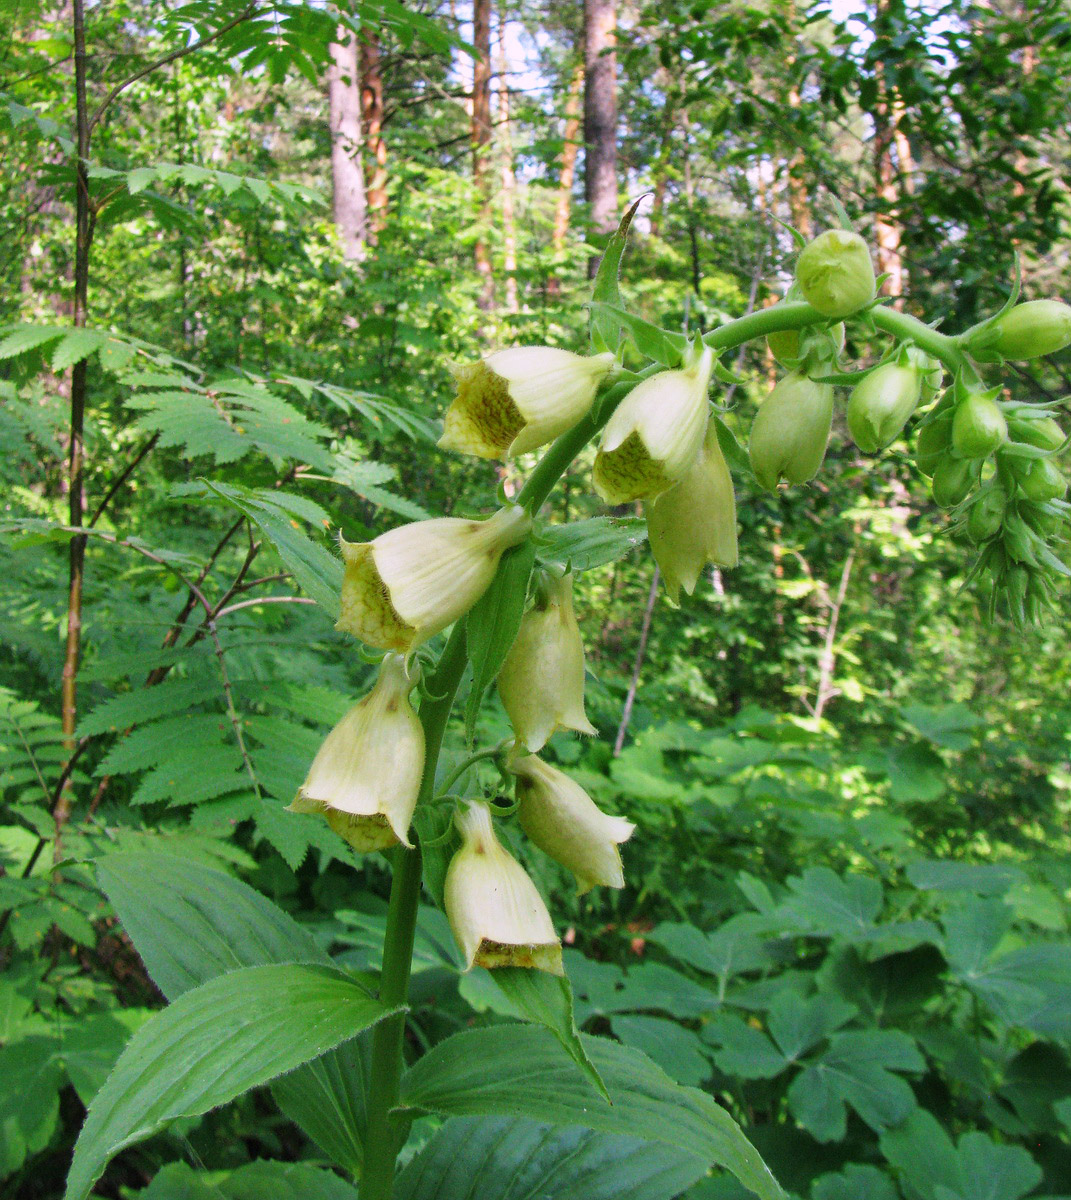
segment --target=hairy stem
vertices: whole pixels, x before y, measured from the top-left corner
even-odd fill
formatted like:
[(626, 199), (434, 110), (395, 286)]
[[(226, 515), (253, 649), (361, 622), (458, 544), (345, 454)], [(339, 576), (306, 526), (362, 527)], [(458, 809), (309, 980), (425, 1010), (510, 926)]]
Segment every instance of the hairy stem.
[[(404, 1036), (406, 1016), (404, 1011), (382, 1021), (373, 1030), (371, 1062), (366, 1100), (367, 1128), (364, 1163), (360, 1186), (360, 1200), (388, 1200), (392, 1196), (396, 1157), (401, 1147), (401, 1131), (390, 1113), (397, 1103), (404, 1058)], [(379, 998), (386, 1007), (404, 1006), (407, 1001), (414, 937), (422, 878), (422, 856), (418, 843), (412, 851), (401, 847), (396, 851), (385, 938)], [(418, 803), (427, 802), (433, 794), (438, 759), (454, 697), (468, 661), (463, 621), (457, 623), (427, 684), (427, 696), (421, 704), (419, 714), (425, 737), (425, 762)]]

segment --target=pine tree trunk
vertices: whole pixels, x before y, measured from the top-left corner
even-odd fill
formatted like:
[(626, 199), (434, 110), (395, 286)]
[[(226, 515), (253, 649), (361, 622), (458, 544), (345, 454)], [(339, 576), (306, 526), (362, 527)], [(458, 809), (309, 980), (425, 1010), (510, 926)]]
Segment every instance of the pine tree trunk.
[(384, 229), (388, 201), (387, 192), (387, 151), (382, 132), (384, 112), (383, 85), (381, 70), (381, 48), (378, 35), (374, 27), (362, 32), (360, 49), (361, 101), (365, 142), (372, 167), (367, 192), (369, 231), (373, 236)]
[[(878, 93), (874, 113), (873, 165), (876, 197), (879, 206), (875, 218), (875, 235), (878, 271), (889, 276), (883, 287), (884, 293), (895, 298), (897, 307), (901, 307), (905, 281), (901, 249), (902, 229), (898, 208), (899, 202), (898, 173), (892, 157), (897, 116), (895, 90), (886, 84), (880, 63), (877, 70)], [(883, 16), (888, 7), (888, 0), (877, 0), (875, 25), (880, 28)]]
[(507, 313), (517, 313), (519, 309), (516, 273), (517, 267), (515, 212), (516, 181), (510, 121), (509, 66), (505, 42), (505, 18), (500, 5), (498, 24), (499, 67), (498, 72), (498, 136), (501, 165), (500, 175), (501, 187), (503, 254)]
[[(616, 28), (616, 0), (585, 0), (585, 75), (586, 79), (584, 111), (585, 171), (585, 198), (589, 206), (591, 223), (597, 234), (607, 235), (613, 232), (617, 218), (617, 173), (616, 154), (617, 120), (615, 32)], [(598, 261), (593, 257), (589, 262), (589, 275), (594, 276)]]
[[(576, 67), (572, 77), (566, 102), (563, 141), (552, 238), (552, 250), (555, 263), (559, 262), (563, 256), (571, 215), (572, 191), (575, 179), (575, 169), (579, 146), (581, 97), (584, 78), (584, 68), (581, 62)], [(551, 279), (551, 291), (557, 291), (558, 279)]]
[(474, 65), (471, 138), (473, 153), (473, 178), (477, 201), (480, 232), (474, 248), (475, 265), (482, 282), (479, 304), (483, 311), (491, 311), (494, 305), (494, 278), (486, 234), (490, 221), (490, 198), (489, 149), (492, 139), (490, 107), (491, 77), (491, 0), (473, 0), (473, 44), (477, 53)]
[(345, 260), (358, 261), (364, 258), (367, 238), (367, 208), (364, 175), (361, 157), (362, 136), (357, 41), (351, 32), (340, 27), (340, 42), (330, 45), (331, 63), (328, 72), (328, 85), (333, 201), (333, 214)]

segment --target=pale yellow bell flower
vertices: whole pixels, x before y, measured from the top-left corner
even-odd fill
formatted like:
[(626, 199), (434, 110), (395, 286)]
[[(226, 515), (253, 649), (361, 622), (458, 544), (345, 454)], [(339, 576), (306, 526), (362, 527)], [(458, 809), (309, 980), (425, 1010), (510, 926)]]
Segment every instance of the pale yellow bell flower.
[(523, 541), (531, 527), (531, 518), (520, 506), (510, 506), (483, 520), (439, 518), (409, 524), (388, 532), (367, 543), (340, 542), (345, 568), (341, 594), (341, 612), (336, 627), (375, 647), (407, 653), (458, 619), (476, 603), (491, 583), (504, 550)]
[(619, 888), (624, 887), (624, 875), (618, 845), (628, 840), (636, 826), (623, 818), (603, 813), (580, 786), (563, 772), (530, 754), (508, 763), (508, 770), (516, 776), (516, 788), (519, 804), (518, 815), (522, 828), (535, 845), (573, 873), (576, 879), (578, 896), (597, 885)]
[(444, 416), (445, 430), (437, 445), (488, 459), (513, 457), (533, 450), (555, 439), (582, 419), (590, 409), (600, 384), (615, 362), (613, 353), (585, 357), (562, 349), (545, 346), (511, 348), (494, 353), (479, 362), (450, 367), (457, 386), (457, 395)]
[(719, 444), (716, 425), (711, 421), (701, 450), (694, 464), (681, 482), (645, 505), (649, 543), (664, 580), (669, 597), (674, 603), (678, 602), (680, 589), (691, 595), (705, 566), (710, 563), (729, 568), (737, 566), (738, 556), (736, 510), (733, 482)]
[(559, 578), (548, 577), (539, 589), (532, 608), (523, 616), (518, 634), (500, 670), (497, 681), (498, 691), (518, 742), (533, 753), (541, 749), (557, 729), (570, 729), (590, 735), (598, 733), (587, 719), (584, 708), (584, 649), (573, 607), (571, 573)]
[(593, 480), (596, 491), (608, 504), (619, 504), (639, 499), (650, 499), (669, 489), (687, 473), (698, 453), (706, 431), (709, 409), (707, 394), (714, 361), (713, 351), (699, 342), (694, 351), (694, 360), (682, 369), (660, 372), (640, 382), (623, 400), (608, 421), (594, 463)]
[(488, 804), (476, 802), (457, 814), (456, 821), (463, 843), (450, 862), (444, 885), (444, 909), (468, 969), (475, 965), (490, 968), (509, 966), (535, 968), (559, 975), (564, 974), (561, 947), (544, 901), (527, 873), (497, 840)]
[(399, 843), (410, 846), (408, 833), (419, 791), (424, 764), (425, 748), (423, 729), (408, 699), (414, 683), (401, 656), (389, 655), (383, 660), (375, 688), (346, 714), (325, 738), (289, 811), (324, 814), (330, 827), (358, 851), (382, 850)]

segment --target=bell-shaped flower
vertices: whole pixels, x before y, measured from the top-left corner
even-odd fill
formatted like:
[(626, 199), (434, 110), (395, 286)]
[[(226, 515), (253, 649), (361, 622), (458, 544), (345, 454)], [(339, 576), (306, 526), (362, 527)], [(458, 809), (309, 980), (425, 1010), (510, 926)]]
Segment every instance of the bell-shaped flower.
[(440, 518), (409, 524), (388, 532), (367, 543), (340, 542), (345, 568), (341, 593), (340, 616), (336, 627), (375, 647), (407, 653), (458, 619), (476, 603), (491, 583), (504, 550), (524, 540), (531, 528), (531, 519), (521, 506), (504, 507), (487, 520)]
[(773, 491), (782, 478), (793, 484), (807, 482), (816, 474), (823, 460), (830, 432), (833, 408), (833, 389), (831, 385), (818, 383), (796, 373), (788, 373), (775, 387), (759, 408), (752, 425), (749, 447), (751, 465), (760, 486)]
[(445, 429), (438, 446), (489, 459), (513, 457), (535, 449), (553, 440), (581, 420), (589, 412), (599, 385), (615, 361), (613, 353), (585, 357), (553, 346), (516, 347), (494, 353), (477, 363), (451, 367), (458, 393), (445, 415)]
[(704, 567), (709, 563), (734, 568), (738, 560), (736, 510), (733, 482), (719, 444), (716, 424), (711, 422), (696, 461), (680, 483), (645, 505), (649, 543), (666, 585), (669, 596), (676, 604), (681, 587), (691, 596)]
[(851, 231), (837, 229), (824, 232), (806, 245), (799, 255), (795, 275), (804, 300), (819, 312), (830, 318), (846, 317), (868, 304), (875, 296), (876, 280), (868, 246), (862, 237)]
[(519, 803), (518, 815), (522, 828), (535, 845), (574, 874), (577, 884), (577, 895), (584, 894), (596, 885), (620, 888), (624, 886), (624, 877), (618, 845), (628, 840), (635, 828), (629, 821), (602, 812), (580, 786), (563, 772), (534, 756), (515, 758), (507, 766), (516, 777), (516, 790)]
[(414, 681), (407, 671), (403, 656), (388, 655), (381, 665), (378, 680), (372, 691), (350, 710), (330, 732), (314, 759), (306, 778), (289, 810), (298, 813), (323, 813), (332, 829), (359, 851), (383, 850), (400, 842), (409, 847), (408, 832), (419, 791), (424, 764), (425, 748), (423, 729), (408, 700)]
[(468, 969), (475, 965), (491, 968), (508, 966), (537, 968), (558, 975), (564, 974), (560, 943), (542, 897), (524, 869), (502, 846), (494, 831), (490, 808), (477, 801), (455, 817), (463, 842), (450, 863), (444, 883), (444, 909)]
[(622, 401), (606, 425), (594, 465), (593, 480), (597, 492), (609, 505), (655, 497), (680, 481), (694, 463), (705, 435), (709, 410), (707, 394), (714, 361), (713, 351), (699, 342), (693, 351), (693, 361), (681, 369), (660, 372), (640, 382)]
[(538, 588), (533, 607), (523, 616), (517, 636), (500, 670), (497, 681), (498, 691), (518, 742), (533, 753), (541, 749), (556, 730), (562, 728), (593, 735), (597, 732), (587, 719), (584, 708), (584, 649), (573, 607), (571, 573), (560, 578), (546, 577)]

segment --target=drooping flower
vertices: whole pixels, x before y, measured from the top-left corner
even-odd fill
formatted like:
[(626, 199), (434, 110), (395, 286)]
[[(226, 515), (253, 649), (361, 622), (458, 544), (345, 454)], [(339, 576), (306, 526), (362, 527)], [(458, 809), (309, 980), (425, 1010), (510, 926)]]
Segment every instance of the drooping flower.
[(833, 389), (831, 385), (815, 382), (794, 372), (783, 377), (760, 406), (752, 424), (748, 451), (752, 467), (760, 486), (773, 491), (782, 478), (793, 484), (807, 482), (816, 474), (823, 460), (831, 428), (833, 405)]
[(527, 873), (500, 843), (494, 831), (490, 808), (479, 801), (458, 813), (456, 820), (463, 842), (451, 861), (444, 884), (444, 909), (468, 969), (475, 965), (491, 968), (507, 966), (535, 968), (559, 975), (563, 974), (561, 947), (544, 901)]
[(499, 351), (474, 364), (460, 365), (450, 368), (458, 388), (456, 397), (445, 414), (445, 429), (438, 446), (489, 459), (515, 457), (548, 443), (580, 421), (590, 409), (600, 383), (614, 364), (614, 355), (607, 353), (586, 357), (558, 348), (538, 346), (513, 348)]
[(523, 616), (518, 634), (500, 670), (497, 681), (498, 692), (511, 722), (517, 741), (533, 753), (541, 749), (556, 730), (562, 728), (593, 735), (597, 732), (587, 719), (584, 708), (584, 649), (573, 607), (571, 573), (559, 578), (547, 576), (539, 586), (533, 607)]
[(709, 563), (731, 568), (737, 565), (738, 557), (735, 496), (731, 476), (719, 444), (716, 425), (711, 422), (696, 461), (681, 482), (645, 505), (649, 543), (671, 599), (676, 603), (681, 587), (691, 596), (704, 567)]
[(507, 768), (515, 775), (520, 825), (533, 843), (575, 875), (578, 895), (583, 894), (596, 885), (620, 888), (624, 886), (624, 877), (618, 845), (628, 840), (636, 826), (623, 818), (603, 813), (580, 786), (563, 772), (532, 755), (512, 759)]
[(693, 361), (681, 369), (660, 372), (640, 382), (623, 400), (606, 425), (594, 465), (593, 480), (597, 492), (609, 505), (655, 497), (677, 483), (694, 463), (705, 435), (709, 409), (707, 393), (714, 362), (714, 353), (700, 342), (693, 350)]
[(383, 850), (400, 842), (410, 847), (408, 832), (419, 791), (426, 749), (422, 727), (407, 698), (414, 684), (402, 656), (389, 655), (383, 660), (375, 687), (331, 730), (315, 757), (304, 782), (289, 810), (298, 813), (323, 813), (332, 829), (359, 851)]
[(336, 627), (377, 648), (408, 652), (457, 620), (472, 607), (491, 583), (503, 551), (525, 539), (531, 527), (531, 518), (522, 507), (505, 507), (486, 520), (439, 518), (406, 525), (388, 532), (367, 543), (340, 542), (345, 568), (341, 594), (341, 613)]

